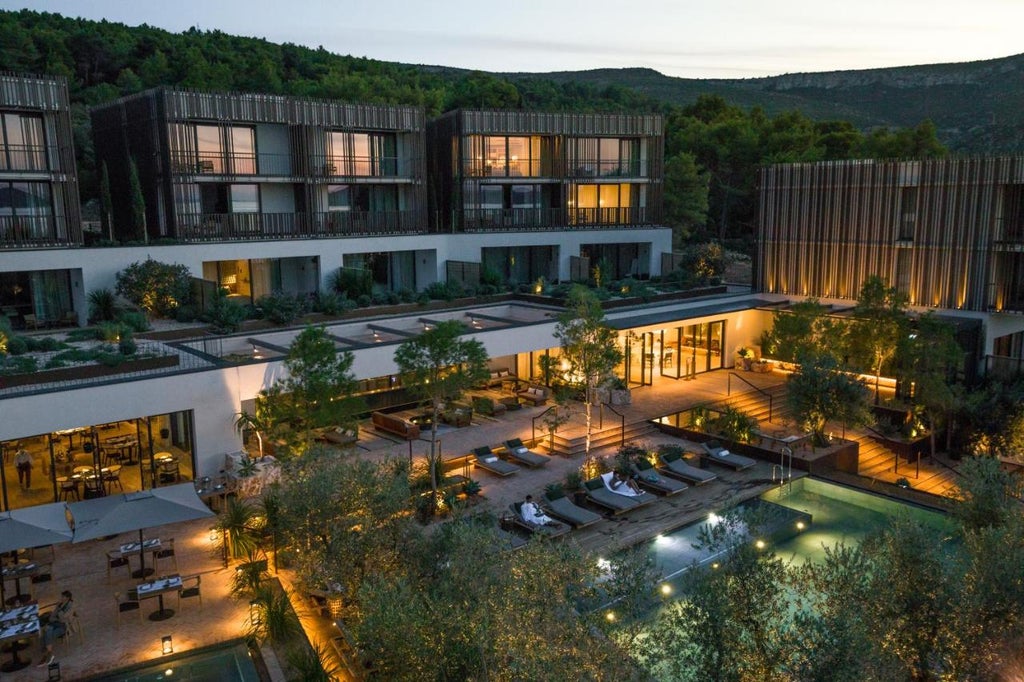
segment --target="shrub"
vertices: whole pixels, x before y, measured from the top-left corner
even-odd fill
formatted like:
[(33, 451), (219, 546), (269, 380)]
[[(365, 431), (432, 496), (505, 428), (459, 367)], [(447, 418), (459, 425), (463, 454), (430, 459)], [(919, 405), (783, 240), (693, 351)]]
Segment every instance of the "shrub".
[(262, 310), (264, 318), (276, 324), (282, 325), (289, 324), (306, 312), (304, 300), (297, 296), (280, 292), (275, 292), (259, 299), (257, 304)]
[(463, 291), (461, 285), (457, 282), (452, 281), (448, 282), (435, 282), (427, 287), (424, 291), (430, 299), (450, 301), (462, 295)]
[(38, 368), (38, 364), (36, 358), (32, 357), (14, 357), (7, 360), (3, 366), (2, 373), (7, 374), (22, 374), (35, 372)]
[(424, 291), (418, 294), (415, 299), (417, 304), (423, 306), (430, 302), (430, 297), (428, 293)]
[(175, 320), (182, 323), (186, 323), (193, 322), (197, 317), (195, 309), (190, 305), (183, 305), (178, 307), (175, 313)]
[(116, 297), (112, 291), (104, 288), (95, 290), (89, 293), (89, 317), (90, 321), (95, 322), (112, 321), (115, 317), (117, 312)]
[(118, 346), (120, 353), (125, 356), (130, 356), (135, 354), (137, 350), (136, 342), (129, 336), (122, 338)]
[(486, 266), (483, 266), (480, 273), (480, 281), (482, 285), (490, 285), (499, 288), (502, 284), (502, 276), (495, 270)]
[(221, 289), (216, 294), (208, 309), (203, 316), (204, 321), (208, 322), (215, 333), (222, 334), (230, 333), (238, 330), (247, 315), (247, 311), (244, 306), (229, 299), (225, 291)]
[(326, 291), (318, 293), (314, 302), (313, 309), (318, 312), (328, 315), (339, 315), (355, 305), (345, 297), (330, 291)]
[(360, 294), (356, 299), (356, 303), (358, 307), (367, 307), (371, 305), (372, 301), (370, 294)]
[(386, 303), (390, 305), (394, 305), (399, 304), (400, 300), (397, 293), (389, 291), (385, 295), (385, 299)]
[(129, 329), (133, 332), (139, 333), (147, 331), (150, 327), (149, 323), (144, 314), (134, 311), (125, 311), (116, 316), (116, 321), (123, 327)]
[(371, 271), (357, 268), (350, 268), (342, 267), (335, 271), (331, 277), (329, 286), (337, 293), (346, 295), (348, 298), (355, 299), (362, 295), (367, 295), (371, 293), (373, 281)]
[(95, 337), (99, 340), (112, 343), (120, 340), (124, 330), (120, 324), (111, 322), (98, 325), (95, 330)]
[(385, 293), (381, 292), (376, 292), (371, 295), (371, 304), (377, 306), (382, 305), (386, 303), (386, 297)]
[(495, 295), (499, 292), (499, 288), (497, 286), (490, 284), (482, 284), (479, 289), (479, 295), (486, 297)]
[(397, 291), (397, 297), (401, 303), (411, 303), (415, 301), (416, 297), (416, 292), (411, 289), (403, 287)]
[(32, 351), (51, 352), (68, 346), (52, 337), (35, 338), (31, 337), (26, 337), (27, 350)]
[(22, 355), (29, 350), (26, 338), (21, 336), (14, 336), (9, 339), (7, 343), (7, 352), (11, 355), (15, 356)]
[(124, 357), (120, 352), (116, 351), (112, 352), (108, 350), (100, 351), (97, 355), (97, 361), (101, 364), (108, 367), (116, 367), (123, 363)]
[(165, 264), (149, 258), (145, 261), (133, 263), (116, 275), (116, 292), (149, 313), (163, 317), (171, 316), (176, 308), (190, 302), (190, 275), (187, 266), (179, 264)]

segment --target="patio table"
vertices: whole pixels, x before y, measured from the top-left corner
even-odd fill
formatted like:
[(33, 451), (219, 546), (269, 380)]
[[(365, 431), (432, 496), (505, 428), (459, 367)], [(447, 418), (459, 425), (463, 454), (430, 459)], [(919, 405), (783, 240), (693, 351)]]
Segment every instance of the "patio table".
[(24, 647), (19, 643), (22, 639), (39, 634), (40, 626), (37, 604), (31, 604), (6, 611), (0, 612), (0, 643), (9, 643), (12, 659), (0, 666), (0, 671), (11, 673), (27, 667), (31, 661), (19, 659), (19, 651)]
[(182, 578), (178, 575), (172, 575), (137, 585), (137, 593), (140, 600), (156, 596), (159, 601), (159, 609), (149, 615), (149, 619), (155, 621), (165, 620), (173, 616), (175, 611), (164, 606), (163, 595), (169, 592), (182, 590)]
[[(130, 557), (136, 555), (140, 555), (140, 561), (143, 551), (155, 551), (161, 549), (161, 542), (159, 538), (146, 539), (142, 545), (138, 542), (132, 542), (120, 545), (119, 550), (122, 557)], [(133, 571), (131, 575), (135, 578), (143, 578), (153, 574), (154, 569), (146, 566), (144, 574), (141, 566), (140, 569)]]
[(17, 564), (4, 567), (1, 572), (3, 580), (14, 580), (16, 588), (16, 594), (8, 598), (5, 602), (9, 605), (20, 604), (25, 604), (32, 599), (31, 594), (23, 594), (21, 590), (21, 580), (37, 574), (39, 570), (39, 566), (35, 563), (22, 559)]

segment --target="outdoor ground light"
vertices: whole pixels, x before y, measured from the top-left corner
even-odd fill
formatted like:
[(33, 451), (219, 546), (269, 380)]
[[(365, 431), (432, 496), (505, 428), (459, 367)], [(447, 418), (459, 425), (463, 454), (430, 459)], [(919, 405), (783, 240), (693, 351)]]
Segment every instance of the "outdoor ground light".
[(256, 599), (249, 602), (249, 618), (252, 626), (257, 627), (262, 624), (262, 613), (259, 607), (259, 603)]
[(60, 663), (56, 661), (48, 664), (47, 669), (48, 673), (47, 682), (58, 682), (62, 680), (60, 667)]
[(801, 531), (805, 529), (806, 525), (803, 521), (798, 521), (796, 524), (796, 528)]
[(661, 587), (661, 591), (663, 595), (667, 596), (672, 593), (672, 588), (670, 584), (664, 583)]
[(171, 635), (166, 635), (161, 638), (161, 652), (165, 655), (173, 653), (173, 644)]
[(756, 545), (757, 549), (762, 550), (766, 547), (766, 543), (762, 540), (758, 539), (755, 543), (755, 547)]

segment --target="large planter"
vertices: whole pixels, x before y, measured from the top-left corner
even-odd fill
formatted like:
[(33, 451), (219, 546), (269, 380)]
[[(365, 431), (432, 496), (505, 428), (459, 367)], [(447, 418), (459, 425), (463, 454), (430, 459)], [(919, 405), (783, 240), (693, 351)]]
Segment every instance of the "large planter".
[(629, 405), (631, 404), (631, 393), (629, 389), (611, 389), (609, 392), (609, 403), (614, 406)]
[(0, 376), (0, 388), (4, 388), (56, 382), (72, 382), (121, 374), (177, 366), (180, 360), (177, 355), (164, 356), (134, 360), (127, 360), (114, 367), (100, 364), (94, 364), (40, 371), (22, 374)]

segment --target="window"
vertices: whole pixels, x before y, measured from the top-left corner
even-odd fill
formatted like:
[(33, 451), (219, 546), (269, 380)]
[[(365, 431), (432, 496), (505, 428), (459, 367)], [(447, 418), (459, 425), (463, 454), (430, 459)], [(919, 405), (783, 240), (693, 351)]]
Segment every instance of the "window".
[(229, 186), (230, 192), (230, 213), (259, 213), (259, 190), (257, 185), (253, 184), (237, 184)]
[(540, 136), (487, 136), (473, 135), (468, 137), (466, 147), (467, 157), (464, 161), (464, 171), (466, 175), (477, 176), (509, 177), (537, 177), (541, 175), (542, 141)]
[(394, 211), (398, 210), (398, 197), (397, 188), (393, 186), (357, 185), (340, 184), (338, 185), (329, 185), (327, 191), (327, 209), (332, 212), (351, 211), (375, 212)]
[(53, 216), (53, 207), (50, 184), (40, 182), (0, 182), (0, 231), (13, 233), (20, 238), (43, 238), (50, 234)]
[(42, 117), (15, 113), (3, 113), (0, 117), (0, 170), (46, 170), (48, 166), (46, 156), (46, 151)]
[(570, 186), (569, 207), (572, 222), (609, 224), (633, 222), (633, 203), (636, 194), (630, 184), (615, 184), (582, 184)]
[(616, 177), (640, 175), (640, 141), (636, 139), (604, 138), (579, 138), (569, 141), (569, 164), (570, 174), (580, 177)]
[(323, 171), (324, 175), (335, 176), (388, 177), (397, 176), (397, 137), (392, 133), (353, 133), (330, 130), (327, 134), (327, 156)]
[(247, 126), (221, 126), (206, 124), (176, 124), (171, 127), (172, 146), (178, 150), (174, 157), (175, 170), (182, 173), (254, 175), (258, 173), (255, 134), (255, 128)]

